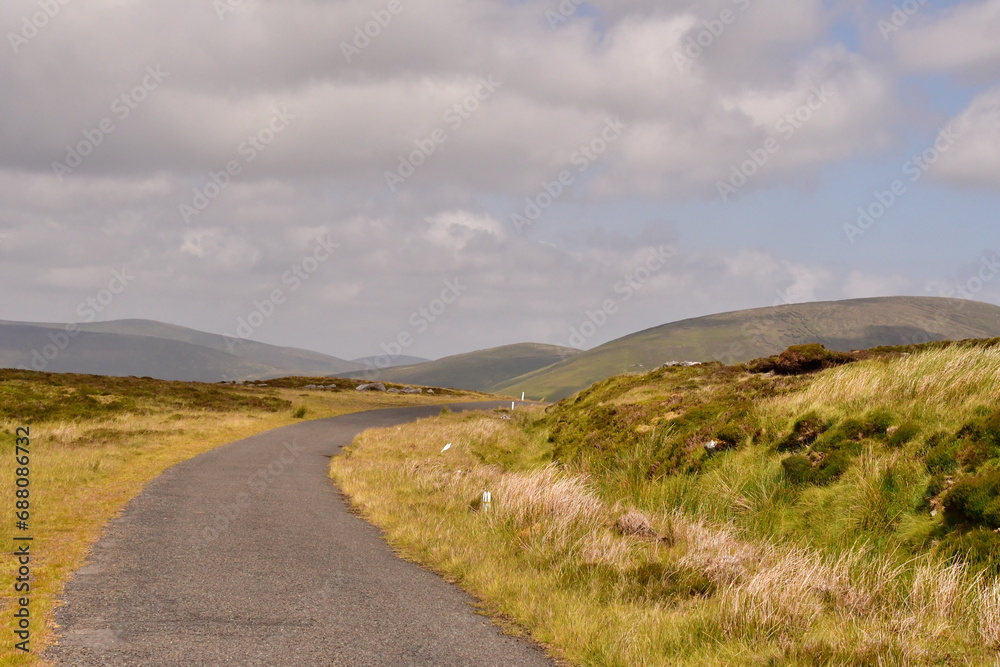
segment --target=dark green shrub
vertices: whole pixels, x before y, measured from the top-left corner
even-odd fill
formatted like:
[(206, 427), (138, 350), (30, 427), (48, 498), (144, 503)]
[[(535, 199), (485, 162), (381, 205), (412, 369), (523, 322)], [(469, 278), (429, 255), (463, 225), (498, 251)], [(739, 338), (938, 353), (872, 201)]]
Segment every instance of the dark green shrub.
[(954, 485), (943, 498), (946, 521), (952, 525), (968, 525), (992, 528), (1000, 528), (1000, 471), (993, 471), (989, 473), (965, 478)]
[(956, 458), (965, 465), (976, 467), (988, 460), (1000, 457), (1000, 410), (982, 415), (964, 425), (957, 433), (955, 437), (961, 442), (956, 454)]
[(778, 443), (777, 448), (780, 452), (800, 450), (813, 444), (821, 434), (827, 430), (828, 426), (819, 416), (816, 412), (811, 412), (796, 420), (791, 433)]
[(947, 558), (953, 558), (968, 565), (971, 570), (994, 576), (1000, 575), (1000, 534), (988, 529), (981, 528), (962, 533), (958, 532), (953, 533), (940, 542), (937, 548), (937, 552)]
[(815, 372), (827, 368), (855, 361), (855, 357), (848, 353), (837, 352), (828, 350), (821, 344), (816, 343), (811, 344), (791, 346), (779, 355), (765, 358), (757, 359), (747, 363), (746, 368), (752, 372), (763, 373), (772, 372), (778, 375), (798, 375)]
[(958, 452), (959, 446), (958, 442), (946, 434), (938, 433), (927, 442), (930, 448), (926, 456), (925, 464), (928, 471), (933, 474), (942, 473), (949, 473), (955, 471), (958, 466)]
[(837, 480), (847, 469), (851, 465), (852, 458), (849, 454), (843, 451), (834, 451), (825, 457), (822, 462), (814, 472), (813, 479), (814, 483), (821, 485), (829, 484)]
[(718, 430), (715, 434), (714, 439), (720, 442), (725, 449), (730, 449), (738, 446), (742, 443), (746, 429), (736, 424), (731, 423)]
[(888, 443), (890, 446), (897, 447), (901, 446), (915, 439), (921, 433), (921, 428), (919, 424), (915, 422), (906, 422), (901, 425), (889, 436)]
[(800, 455), (793, 455), (786, 458), (782, 461), (782, 466), (785, 477), (792, 485), (804, 485), (809, 483), (813, 480), (814, 472), (811, 463), (807, 457)]

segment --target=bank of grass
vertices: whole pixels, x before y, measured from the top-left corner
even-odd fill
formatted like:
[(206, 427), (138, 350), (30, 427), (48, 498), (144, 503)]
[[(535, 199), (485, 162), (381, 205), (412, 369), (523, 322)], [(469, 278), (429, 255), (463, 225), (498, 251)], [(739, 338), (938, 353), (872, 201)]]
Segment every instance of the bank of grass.
[[(331, 467), (331, 474), (365, 516), (383, 528), (399, 553), (433, 567), (478, 596), (488, 611), (524, 629), (569, 663), (591, 665), (997, 664), (1000, 643), (1000, 346), (972, 342), (947, 348), (933, 345), (821, 361), (826, 370), (803, 375), (785, 361), (823, 358), (816, 350), (799, 350), (774, 363), (729, 367), (673, 368), (611, 379), (545, 410), (446, 416), (405, 427), (364, 433)], [(487, 489), (494, 495), (489, 512), (476, 501)]]
[[(4, 638), (0, 648), (1, 665), (42, 665), (36, 656), (52, 637), (54, 608), (68, 578), (83, 562), (91, 544), (99, 537), (105, 524), (164, 469), (220, 445), (298, 421), (386, 407), (407, 406), (483, 398), (471, 392), (413, 395), (354, 392), (355, 381), (344, 381), (341, 390), (301, 390), (305, 384), (318, 382), (315, 378), (287, 379), (244, 386), (0, 370), (0, 501), (6, 521), (0, 533), (4, 554), (13, 552), (13, 535), (32, 535), (32, 655), (14, 650), (12, 611), (15, 562), (8, 555), (0, 568), (0, 631)], [(31, 428), (31, 530), (23, 533), (14, 527), (14, 432), (19, 427)]]

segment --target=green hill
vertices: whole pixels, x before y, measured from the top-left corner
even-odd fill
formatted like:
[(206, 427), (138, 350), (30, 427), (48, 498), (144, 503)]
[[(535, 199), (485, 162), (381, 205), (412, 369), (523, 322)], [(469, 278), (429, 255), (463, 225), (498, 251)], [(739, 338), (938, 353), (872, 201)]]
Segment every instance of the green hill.
[(0, 322), (0, 367), (18, 367), (55, 372), (125, 376), (148, 376), (156, 379), (212, 382), (221, 380), (260, 379), (284, 376), (326, 376), (342, 374), (360, 368), (358, 364), (316, 352), (270, 345), (253, 341), (228, 339), (224, 336), (148, 320), (119, 320), (77, 325), (80, 333), (67, 340), (66, 324)]
[(520, 395), (523, 390), (530, 398), (556, 400), (570, 395), (600, 380), (620, 373), (650, 370), (672, 360), (740, 362), (777, 353), (794, 344), (821, 343), (830, 349), (844, 351), (881, 346), (1000, 336), (1000, 307), (972, 301), (929, 297), (884, 297), (831, 302), (819, 302), (746, 310), (689, 319), (652, 328), (615, 340), (557, 363), (492, 387), (491, 392)]
[(490, 387), (507, 382), (512, 378), (550, 365), (560, 360), (578, 354), (579, 350), (557, 346), (531, 343), (521, 343), (445, 357), (436, 361), (407, 366), (395, 367), (379, 370), (347, 374), (347, 377), (361, 377), (399, 383), (458, 388), (485, 392)]

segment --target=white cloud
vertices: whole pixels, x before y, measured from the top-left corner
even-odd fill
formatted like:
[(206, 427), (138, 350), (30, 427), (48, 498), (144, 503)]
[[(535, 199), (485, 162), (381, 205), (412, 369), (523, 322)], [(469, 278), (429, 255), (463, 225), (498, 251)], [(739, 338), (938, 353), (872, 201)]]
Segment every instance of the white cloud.
[(929, 172), (935, 178), (955, 185), (981, 187), (995, 189), (1000, 188), (1000, 85), (977, 96), (966, 109), (950, 121), (947, 126), (953, 128), (957, 136), (941, 155), (937, 162)]
[(911, 70), (935, 72), (956, 72), (978, 79), (995, 79), (1000, 70), (1000, 0), (985, 0), (977, 2), (965, 2), (942, 12), (936, 19), (919, 24), (920, 17), (912, 19), (914, 26), (908, 24), (892, 37), (897, 46), (898, 56), (903, 66)]

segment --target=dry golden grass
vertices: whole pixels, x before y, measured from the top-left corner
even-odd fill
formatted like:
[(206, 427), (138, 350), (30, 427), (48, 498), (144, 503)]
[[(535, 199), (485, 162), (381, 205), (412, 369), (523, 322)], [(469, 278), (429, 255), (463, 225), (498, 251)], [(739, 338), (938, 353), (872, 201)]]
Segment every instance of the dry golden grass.
[[(747, 538), (735, 525), (700, 518), (682, 510), (639, 513), (625, 500), (602, 498), (586, 475), (544, 461), (545, 442), (531, 436), (524, 416), (510, 421), (489, 415), (452, 415), (403, 427), (365, 432), (331, 467), (331, 475), (365, 517), (382, 527), (399, 554), (430, 566), (479, 597), (490, 612), (510, 620), (548, 646), (553, 655), (580, 665), (951, 664), (994, 664), (1000, 635), (1000, 587), (966, 572), (963, 567), (931, 557), (899, 558), (861, 542), (833, 553), (800, 544)], [(907, 464), (894, 453), (857, 469), (859, 495), (845, 502), (864, 505), (866, 482)], [(492, 457), (491, 446), (523, 452), (500, 466)], [(492, 508), (486, 512), (474, 502), (485, 489), (493, 492)]]
[[(90, 420), (24, 424), (0, 417), (0, 433), (11, 434), (19, 425), (31, 427), (32, 574), (32, 655), (13, 650), (11, 608), (13, 597), (5, 592), (0, 604), (0, 628), (6, 638), (0, 648), (0, 665), (42, 665), (36, 656), (52, 638), (54, 608), (68, 578), (84, 562), (92, 543), (99, 538), (106, 523), (150, 482), (167, 468), (223, 444), (298, 421), (289, 409), (278, 413), (261, 410), (232, 412), (164, 409), (155, 402), (143, 403), (140, 412), (119, 413)], [(442, 396), (310, 391), (258, 390), (307, 407), (307, 418), (319, 418), (372, 409), (475, 400), (474, 395), (455, 399)], [(0, 468), (0, 502), (4, 508), (13, 508), (14, 466), (9, 459)], [(0, 588), (12, 592), (14, 571), (9, 557), (0, 571)], [(4, 554), (13, 552), (12, 524), (0, 536)]]
[(882, 407), (919, 414), (944, 422), (965, 414), (985, 401), (994, 404), (1000, 403), (1000, 347), (955, 347), (939, 350), (926, 350), (906, 357), (866, 361), (842, 366), (823, 373), (803, 391), (771, 400), (764, 408), (764, 412), (779, 416), (803, 413), (815, 408), (822, 413), (832, 406), (860, 413)]

